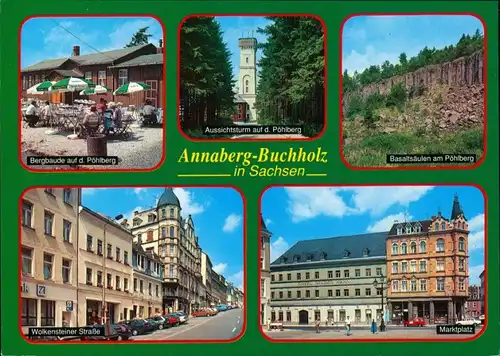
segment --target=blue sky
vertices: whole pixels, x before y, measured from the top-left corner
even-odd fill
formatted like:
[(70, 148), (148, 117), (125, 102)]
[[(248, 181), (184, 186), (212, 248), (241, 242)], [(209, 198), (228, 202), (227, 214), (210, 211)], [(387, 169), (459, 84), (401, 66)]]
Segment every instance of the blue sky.
[(21, 68), (44, 60), (71, 56), (72, 46), (79, 45), (81, 54), (95, 53), (95, 49), (103, 51), (123, 48), (131, 39), (133, 34), (140, 28), (149, 26), (149, 33), (153, 35), (150, 39), (151, 43), (158, 45), (158, 40), (164, 37), (162, 28), (159, 22), (149, 17), (93, 17), (82, 18), (60, 17), (52, 18), (32, 18), (23, 25), (21, 32)]
[[(257, 38), (258, 43), (265, 43), (267, 36), (257, 33), (257, 28), (263, 28), (272, 23), (272, 21), (270, 21), (261, 16), (219, 16), (215, 18), (221, 26), (223, 33), (223, 38), (228, 47), (229, 51), (232, 53), (231, 60), (233, 68), (233, 74), (234, 78), (237, 78), (239, 71), (239, 54), (238, 39), (242, 37), (248, 37), (252, 36), (252, 30), (254, 38)], [(257, 63), (262, 56), (262, 50), (257, 50)]]
[(458, 15), (420, 15), (416, 16), (360, 16), (349, 19), (344, 26), (342, 36), (342, 46), (343, 70), (347, 69), (350, 74), (356, 70), (360, 72), (371, 65), (380, 65), (386, 60), (396, 64), (400, 53), (405, 52), (410, 57), (414, 56), (426, 46), (440, 48), (457, 43), (463, 33), (472, 34), (478, 29), (483, 32), (483, 26), (480, 20), (472, 16)]
[[(201, 247), (210, 257), (214, 270), (224, 275), (226, 279), (243, 289), (243, 273), (244, 268), (243, 251), (244, 241), (243, 201), (238, 191), (230, 188), (173, 188), (180, 202), (183, 216), (192, 215), (196, 233)], [(122, 213), (130, 222), (134, 211), (148, 209), (154, 206), (165, 188), (88, 188), (82, 190), (82, 204), (93, 210), (108, 216), (116, 216)]]
[(474, 187), (454, 186), (439, 187), (425, 186), (396, 186), (392, 187), (353, 187), (339, 188), (317, 187), (303, 187), (271, 188), (264, 193), (262, 200), (262, 213), (268, 229), (273, 233), (271, 244), (271, 257), (273, 261), (300, 240), (359, 234), (373, 232), (388, 231), (395, 220), (405, 221), (405, 214), (408, 220), (424, 220), (436, 215), (440, 208), (444, 217), (450, 217), (454, 196), (457, 192), (463, 210), (469, 224), (469, 267), (471, 283), (478, 283), (478, 278), (484, 267), (484, 199), (481, 191)]

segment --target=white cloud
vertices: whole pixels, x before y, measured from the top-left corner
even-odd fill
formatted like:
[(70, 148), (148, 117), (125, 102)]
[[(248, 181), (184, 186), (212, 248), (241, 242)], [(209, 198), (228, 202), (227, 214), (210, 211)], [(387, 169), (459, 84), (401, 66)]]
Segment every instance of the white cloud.
[(146, 189), (144, 188), (134, 188), (134, 193), (137, 197), (139, 200), (143, 200), (144, 198), (144, 193), (146, 193)]
[(99, 189), (103, 189), (101, 188), (82, 188), (82, 196), (87, 196), (94, 195), (97, 191)]
[(337, 195), (339, 188), (325, 188), (323, 187), (311, 188), (289, 187), (285, 189), (289, 197), (288, 204), (288, 211), (292, 216), (292, 222), (298, 222), (310, 219), (322, 215), (332, 217), (341, 217), (351, 212), (351, 210), (339, 195)]
[(268, 219), (265, 220), (265, 223), (268, 227), (271, 223), (272, 225), (272, 220), (268, 218)]
[[(382, 232), (389, 231), (395, 221), (397, 221), (401, 222), (405, 220), (405, 213), (399, 213), (397, 214), (392, 214), (385, 217), (379, 220), (368, 226), (367, 230), (366, 231), (370, 233), (377, 232)], [(406, 218), (410, 221), (413, 217), (409, 215), (408, 215)]]
[(481, 265), (471, 266), (469, 268), (469, 284), (472, 285), (480, 285), (480, 281), (479, 276), (484, 270), (484, 266), (482, 263)]
[(183, 188), (172, 188), (175, 194), (179, 200), (181, 205), (183, 215), (186, 216), (190, 214), (194, 215), (202, 213), (205, 210), (205, 206), (195, 201), (194, 193)]
[(227, 264), (225, 263), (219, 263), (212, 267), (212, 270), (219, 274), (222, 274), (226, 269), (227, 268)]
[(379, 65), (387, 60), (392, 63), (397, 63), (399, 60), (399, 53), (395, 52), (392, 53), (388, 52), (382, 52), (377, 50), (372, 46), (367, 46), (364, 51), (360, 53), (354, 50), (347, 54), (344, 54), (342, 60), (342, 65), (343, 71), (347, 70), (349, 74), (353, 74), (354, 71), (361, 72), (372, 65)]
[(470, 232), (468, 238), (468, 244), (469, 250), (484, 249), (485, 235), (484, 229), (485, 225), (485, 218), (484, 214), (479, 214), (469, 220), (468, 225)]
[[(411, 203), (419, 200), (434, 187), (428, 186), (394, 186), (390, 187), (360, 187), (354, 188), (350, 187), (338, 188), (317, 187), (305, 188), (291, 187), (293, 188), (285, 188), (289, 198), (288, 203), (288, 210), (292, 217), (292, 222), (298, 222), (314, 218), (321, 215), (331, 217), (343, 217), (347, 215), (354, 215), (368, 213), (375, 216), (382, 214), (389, 208), (394, 205), (406, 207)], [(348, 202), (340, 193), (352, 193), (351, 198)]]
[(243, 270), (240, 270), (240, 271), (228, 277), (227, 280), (230, 282), (239, 289), (243, 291), (244, 291), (244, 277)]
[(223, 232), (230, 233), (236, 230), (241, 224), (242, 220), (242, 216), (237, 214), (230, 214), (230, 215), (226, 217), (223, 228)]
[(158, 45), (158, 41), (163, 38), (161, 27), (155, 19), (149, 18), (144, 18), (142, 19), (136, 19), (128, 21), (124, 21), (121, 25), (117, 26), (108, 36), (110, 41), (109, 47), (112, 49), (122, 48), (128, 43), (129, 43), (132, 37), (140, 28), (149, 27), (148, 33), (152, 35), (149, 40), (149, 42), (155, 45)]
[(282, 237), (280, 236), (275, 241), (271, 243), (270, 247), (271, 263), (273, 262), (288, 250), (290, 246), (289, 245), (287, 241)]

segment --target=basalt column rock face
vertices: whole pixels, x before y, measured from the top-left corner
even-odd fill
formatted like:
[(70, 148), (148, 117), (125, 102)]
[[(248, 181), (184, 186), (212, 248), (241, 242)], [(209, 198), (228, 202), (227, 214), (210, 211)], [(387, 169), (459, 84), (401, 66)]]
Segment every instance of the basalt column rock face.
[(350, 98), (354, 95), (361, 95), (363, 98), (377, 92), (383, 94), (387, 94), (391, 87), (400, 83), (405, 87), (408, 92), (417, 86), (421, 86), (428, 88), (434, 85), (447, 85), (451, 87), (484, 87), (484, 51), (479, 51), (468, 57), (462, 57), (450, 62), (424, 67), (415, 71), (404, 75), (392, 77), (363, 87), (356, 93), (348, 93), (342, 96), (342, 103), (344, 116), (348, 109)]

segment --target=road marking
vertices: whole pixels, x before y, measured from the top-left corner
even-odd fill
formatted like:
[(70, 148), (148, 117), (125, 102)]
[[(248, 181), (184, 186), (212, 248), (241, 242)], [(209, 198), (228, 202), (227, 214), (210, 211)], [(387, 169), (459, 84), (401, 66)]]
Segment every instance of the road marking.
[(237, 323), (239, 324), (240, 323), (240, 319), (238, 317)]
[(208, 319), (200, 323), (189, 327), (185, 329), (169, 335), (165, 337), (161, 338), (161, 340), (167, 339), (177, 335), (193, 329), (210, 321), (212, 319)]
[(233, 328), (232, 332), (233, 334), (236, 330), (236, 326), (235, 328)]

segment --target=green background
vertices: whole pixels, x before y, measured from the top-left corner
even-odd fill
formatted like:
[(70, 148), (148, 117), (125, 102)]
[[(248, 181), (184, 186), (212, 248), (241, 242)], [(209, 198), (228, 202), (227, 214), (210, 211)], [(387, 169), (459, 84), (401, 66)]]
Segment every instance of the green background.
[[(1, 4), (0, 30), (2, 54), (1, 60), (2, 154), (2, 212), (1, 240), (2, 246), (2, 350), (4, 355), (84, 355), (116, 352), (123, 356), (141, 353), (174, 355), (214, 354), (225, 355), (302, 355), (308, 353), (350, 355), (455, 355), (459, 354), (494, 355), (499, 352), (499, 247), (498, 98), (498, 33), (497, 2), (492, 2), (320, 2), (302, 1), (280, 2), (234, 1), (228, 2), (202, 1), (98, 1), (78, 2), (72, 1), (4, 0)], [(488, 194), (488, 325), (486, 332), (477, 340), (470, 342), (424, 343), (376, 343), (351, 343), (347, 342), (308, 344), (272, 343), (264, 339), (258, 328), (258, 303), (259, 295), (258, 268), (258, 214), (260, 193), (268, 184), (358, 184), (362, 183), (402, 184), (407, 183), (475, 183), (481, 185)], [(169, 185), (226, 184), (239, 186), (247, 197), (247, 282), (246, 286), (247, 320), (246, 333), (239, 341), (228, 344), (159, 344), (83, 345), (79, 344), (53, 345), (29, 344), (22, 339), (18, 330), (18, 282), (17, 261), (13, 256), (13, 251), (18, 251), (18, 200), (22, 190), (35, 185), (117, 185)], [(163, 20), (166, 30), (167, 76), (167, 104), (166, 111), (167, 133), (167, 157), (164, 165), (153, 173), (29, 173), (22, 168), (18, 160), (18, 99), (17, 95), (18, 35), (19, 25), (25, 17), (40, 14), (154, 14)], [(487, 156), (481, 166), (474, 170), (402, 171), (353, 171), (343, 165), (339, 152), (338, 90), (339, 72), (339, 33), (342, 20), (351, 13), (365, 12), (473, 12), (483, 17), (488, 29), (488, 121)], [(178, 131), (176, 122), (177, 38), (178, 24), (185, 15), (204, 12), (212, 14), (221, 13), (313, 13), (322, 17), (327, 25), (328, 83), (328, 117), (327, 130), (322, 138), (309, 142), (269, 142), (196, 143), (185, 140)], [(275, 177), (268, 179), (246, 177), (180, 178), (176, 174), (203, 173), (231, 173), (233, 164), (178, 164), (177, 159), (182, 149), (216, 151), (223, 147), (232, 151), (257, 151), (261, 146), (282, 152), (292, 146), (314, 151), (319, 145), (330, 154), (328, 164), (304, 164), (310, 173), (328, 173), (327, 177)]]

